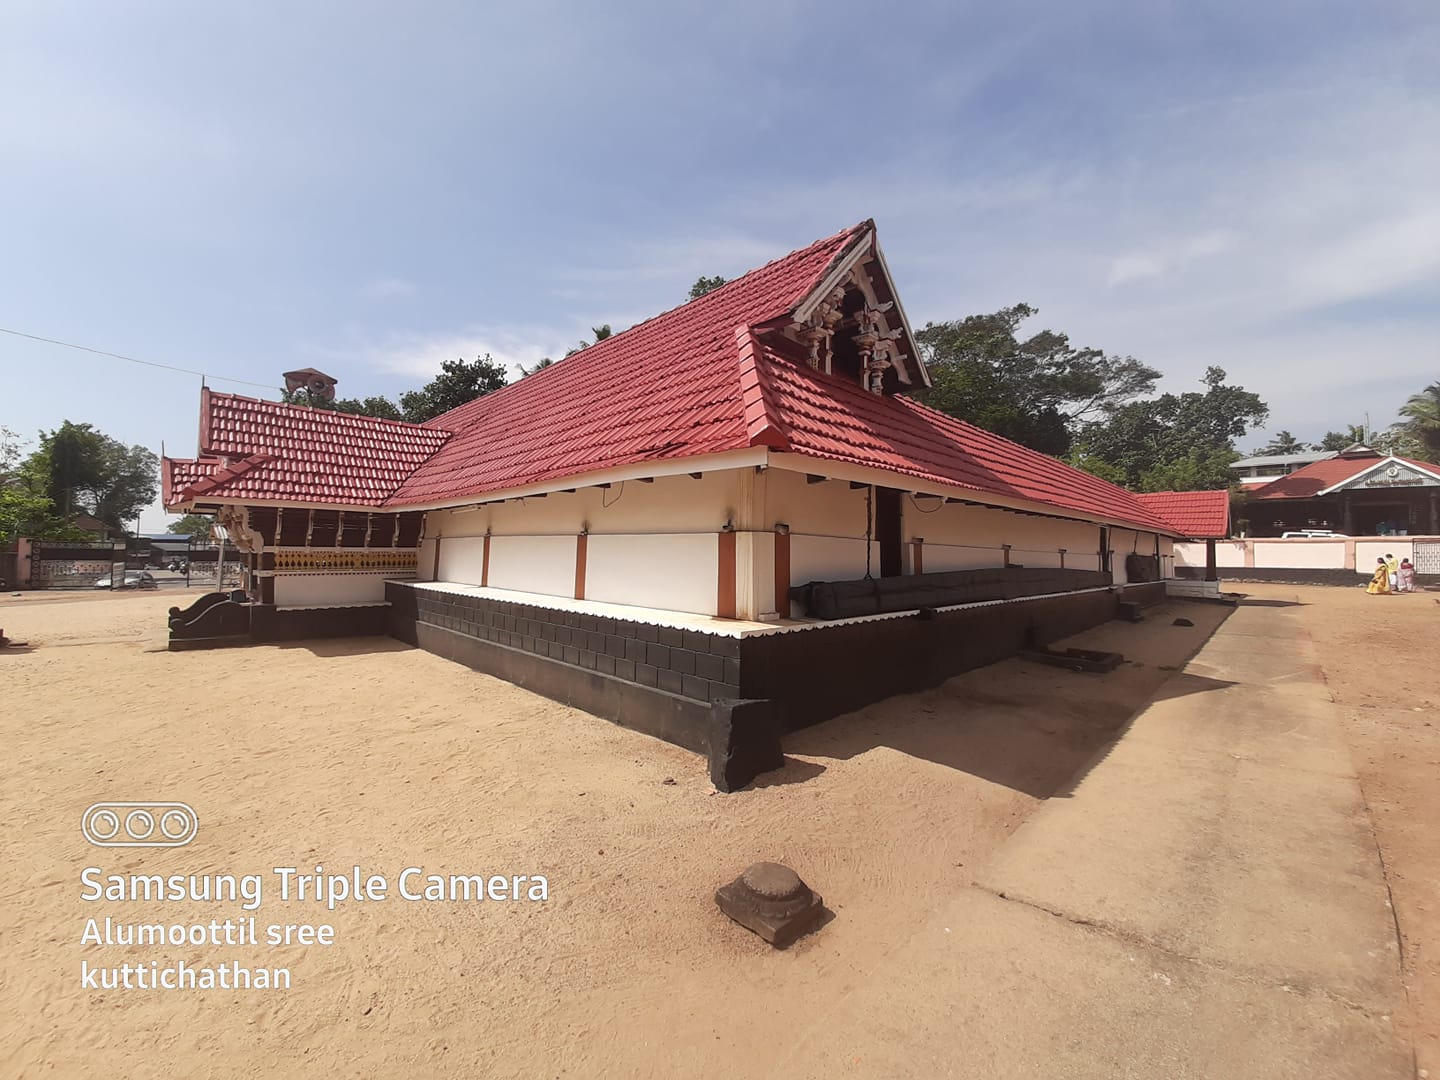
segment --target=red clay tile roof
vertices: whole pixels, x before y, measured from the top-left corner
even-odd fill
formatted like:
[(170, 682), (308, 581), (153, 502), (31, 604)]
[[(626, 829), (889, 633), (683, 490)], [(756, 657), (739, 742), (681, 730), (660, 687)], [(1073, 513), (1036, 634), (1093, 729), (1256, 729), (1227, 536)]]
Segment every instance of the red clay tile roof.
[(1136, 494), (1135, 499), (1174, 526), (1176, 532), (1186, 537), (1196, 539), (1221, 539), (1229, 536), (1229, 505), (1230, 493), (1226, 488), (1220, 490), (1179, 492), (1171, 491)]
[(873, 234), (868, 221), (792, 253), (705, 295), (419, 426), (207, 392), (202, 408), (202, 449), (228, 459), (227, 475), (186, 462), (166, 463), (177, 482), (175, 504), (203, 491), (207, 501), (259, 501), (395, 507), (456, 504), (470, 498), (624, 466), (763, 446), (1052, 507), (1063, 513), (1185, 534), (1126, 490), (905, 398), (871, 394), (854, 379), (820, 373), (769, 348), (767, 335), (817, 289), (831, 269)]
[[(1254, 490), (1248, 496), (1251, 501), (1259, 500), (1308, 498), (1373, 468), (1387, 458), (1384, 454), (1371, 457), (1337, 457), (1315, 462)], [(1434, 464), (1396, 457), (1397, 461), (1432, 473), (1437, 470)]]
[(201, 449), (206, 455), (230, 463), (167, 461), (172, 484), (166, 505), (177, 505), (203, 495), (207, 501), (283, 502), (377, 507), (411, 473), (450, 439), (448, 430), (202, 390)]
[(883, 469), (929, 481), (1047, 504), (1061, 509), (1170, 531), (1167, 523), (1138, 502), (1130, 492), (1049, 457), (902, 396), (882, 396), (868, 392), (854, 380), (812, 371), (767, 352), (773, 409), (794, 453)]
[(200, 481), (209, 479), (222, 463), (217, 458), (177, 459), (166, 457), (161, 459), (162, 505), (169, 507), (182, 502), (182, 492)]
[(745, 405), (754, 393), (741, 394), (742, 359), (737, 356), (736, 331), (785, 314), (800, 302), (853, 243), (867, 237), (872, 223), (866, 222), (783, 257), (697, 299), (615, 335), (515, 383), (438, 417), (430, 423), (455, 430), (458, 436), (399, 487), (393, 503), (425, 503), (527, 485), (635, 463), (703, 455), (769, 443), (762, 419), (755, 424)]

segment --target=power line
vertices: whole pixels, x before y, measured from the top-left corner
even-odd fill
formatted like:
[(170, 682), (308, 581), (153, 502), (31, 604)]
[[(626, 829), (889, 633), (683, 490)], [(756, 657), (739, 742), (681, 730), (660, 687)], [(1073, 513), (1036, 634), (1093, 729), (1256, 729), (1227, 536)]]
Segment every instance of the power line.
[(199, 376), (204, 379), (228, 382), (270, 390), (282, 389), (275, 385), (213, 375), (200, 371), (156, 362), (27, 333), (16, 330), (0, 327), (0, 332), (23, 338), (122, 360), (146, 366)]

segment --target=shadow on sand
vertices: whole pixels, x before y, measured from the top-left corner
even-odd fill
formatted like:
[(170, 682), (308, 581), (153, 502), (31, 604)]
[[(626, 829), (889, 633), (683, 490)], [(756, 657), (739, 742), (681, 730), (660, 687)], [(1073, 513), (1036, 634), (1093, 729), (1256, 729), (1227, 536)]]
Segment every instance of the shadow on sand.
[[(1186, 673), (1168, 665), (1129, 664), (1107, 675), (1067, 672), (1012, 659), (956, 677), (934, 690), (889, 699), (784, 737), (786, 753), (812, 758), (849, 759), (882, 747), (982, 778), (1037, 798), (1066, 797), (1127, 729), (1131, 720), (1148, 702), (1226, 689), (1235, 683)], [(1189, 652), (1192, 656), (1211, 635), (1208, 631)], [(1189, 658), (1175, 657), (1181, 667)]]
[(302, 649), (310, 652), (318, 658), (333, 658), (412, 651), (414, 647), (389, 636), (370, 636), (364, 637), (295, 640), (266, 643), (273, 647), (283, 649)]

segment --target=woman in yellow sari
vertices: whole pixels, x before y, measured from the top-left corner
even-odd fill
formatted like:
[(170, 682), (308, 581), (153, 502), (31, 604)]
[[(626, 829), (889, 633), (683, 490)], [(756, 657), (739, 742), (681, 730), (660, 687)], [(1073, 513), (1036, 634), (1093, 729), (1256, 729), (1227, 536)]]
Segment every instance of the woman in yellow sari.
[(1377, 559), (1378, 564), (1370, 582), (1366, 587), (1368, 594), (1390, 594), (1389, 575), (1389, 570), (1385, 559), (1382, 557)]

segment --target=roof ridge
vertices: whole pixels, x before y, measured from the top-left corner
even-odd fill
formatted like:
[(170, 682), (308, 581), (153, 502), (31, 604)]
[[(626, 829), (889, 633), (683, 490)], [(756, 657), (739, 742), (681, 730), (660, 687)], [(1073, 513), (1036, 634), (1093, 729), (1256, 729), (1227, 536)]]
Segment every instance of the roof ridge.
[(371, 416), (367, 414), (352, 413), (336, 409), (328, 409), (306, 404), (271, 400), (224, 392), (216, 392), (206, 388), (210, 401), (219, 398), (288, 410), (304, 410), (313, 415), (330, 416), (366, 423), (372, 423), (386, 425), (398, 425), (409, 430), (442, 431), (449, 435), (455, 433), (447, 429), (430, 426), (428, 422), (420, 423), (399, 419)]
[(743, 415), (748, 443), (752, 447), (762, 445), (781, 450), (789, 449), (790, 442), (769, 405), (765, 382), (758, 356), (761, 346), (752, 327), (740, 325), (735, 332)]
[[(454, 408), (426, 423), (427, 425), (473, 405), (481, 399), (493, 399), (524, 383), (526, 379), (544, 375), (571, 359), (586, 354), (588, 360), (595, 361), (594, 349), (602, 349), (601, 357), (620, 347), (611, 343), (623, 341), (626, 337), (691, 305), (709, 306), (718, 303), (748, 279), (788, 260), (801, 258), (807, 253), (844, 237), (852, 237), (867, 228), (874, 229), (873, 219), (866, 220), (795, 249), (748, 270), (720, 287), (664, 310), (611, 335), (601, 341), (593, 342), (540, 370)], [(815, 278), (810, 287), (825, 277), (844, 254), (843, 249), (832, 258)]]

